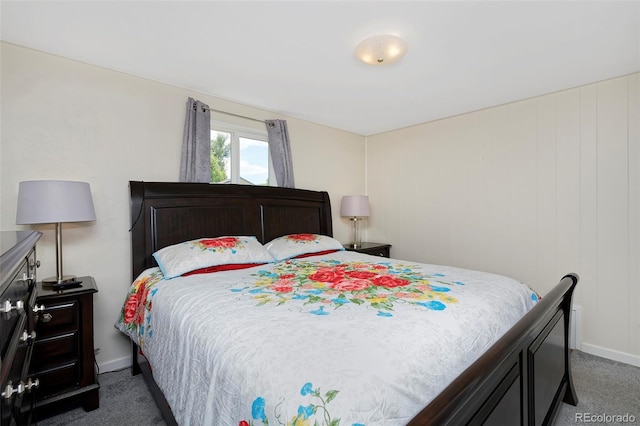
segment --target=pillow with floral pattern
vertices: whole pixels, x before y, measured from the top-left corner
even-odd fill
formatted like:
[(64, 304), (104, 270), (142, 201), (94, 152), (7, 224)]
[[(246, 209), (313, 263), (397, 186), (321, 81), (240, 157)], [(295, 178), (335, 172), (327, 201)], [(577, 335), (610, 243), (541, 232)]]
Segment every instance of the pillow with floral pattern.
[(261, 264), (274, 262), (274, 258), (254, 236), (224, 236), (212, 238), (204, 238), (188, 241), (165, 247), (152, 254), (166, 279), (173, 278), (194, 270), (228, 264)]
[(291, 234), (279, 237), (266, 244), (265, 246), (269, 253), (278, 261), (293, 258), (302, 255), (308, 255), (316, 253), (327, 253), (333, 251), (340, 251), (344, 250), (342, 244), (333, 238), (328, 236), (317, 234)]

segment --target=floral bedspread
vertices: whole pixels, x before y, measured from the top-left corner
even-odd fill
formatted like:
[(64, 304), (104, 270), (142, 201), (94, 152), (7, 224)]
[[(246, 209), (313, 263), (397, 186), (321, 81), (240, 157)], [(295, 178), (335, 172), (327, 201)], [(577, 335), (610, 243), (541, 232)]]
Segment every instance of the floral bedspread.
[(131, 286), (116, 327), (139, 344), (153, 367), (155, 379), (167, 398), (180, 425), (404, 425), (532, 307), (539, 298), (529, 287), (507, 277), (450, 267), (403, 262), (350, 252), (338, 252), (328, 255), (285, 261), (251, 268), (164, 280), (158, 268), (147, 269)]

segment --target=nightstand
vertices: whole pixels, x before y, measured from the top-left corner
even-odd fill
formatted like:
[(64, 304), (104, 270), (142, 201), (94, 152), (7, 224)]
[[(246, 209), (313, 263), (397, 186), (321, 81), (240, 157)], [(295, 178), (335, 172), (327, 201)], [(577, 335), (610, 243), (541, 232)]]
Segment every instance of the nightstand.
[(93, 296), (98, 290), (93, 276), (77, 277), (77, 281), (82, 281), (81, 287), (69, 288), (59, 291), (45, 287), (39, 281), (36, 288), (38, 305), (44, 305), (44, 310), (39, 313), (36, 330), (37, 334), (31, 368), (40, 383), (35, 396), (35, 410), (38, 418), (80, 405), (88, 412), (99, 407), (99, 386), (95, 364), (93, 314)]
[(353, 251), (361, 253), (390, 258), (390, 251), (391, 245), (389, 244), (370, 242), (363, 242), (356, 248), (354, 248), (353, 244), (345, 244), (344, 246), (345, 250), (349, 251)]

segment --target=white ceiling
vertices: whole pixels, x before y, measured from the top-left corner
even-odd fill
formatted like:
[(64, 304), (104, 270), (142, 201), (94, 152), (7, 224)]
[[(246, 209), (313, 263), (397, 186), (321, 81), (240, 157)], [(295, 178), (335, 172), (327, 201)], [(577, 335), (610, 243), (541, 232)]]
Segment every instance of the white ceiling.
[[(1, 1), (0, 6), (2, 40), (279, 113), (367, 136), (640, 71), (640, 2), (587, 1), (442, 1), (384, 2), (362, 1), (290, 1), (286, 2), (206, 1)], [(392, 33), (405, 38), (410, 49), (405, 57), (397, 63), (374, 67), (359, 62), (352, 52), (359, 41), (376, 33)]]

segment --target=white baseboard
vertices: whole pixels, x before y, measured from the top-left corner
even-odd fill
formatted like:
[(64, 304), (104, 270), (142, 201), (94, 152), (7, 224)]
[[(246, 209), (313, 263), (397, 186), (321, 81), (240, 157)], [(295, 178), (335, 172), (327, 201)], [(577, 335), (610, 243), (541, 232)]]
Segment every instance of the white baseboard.
[(581, 350), (586, 353), (608, 359), (640, 367), (640, 356), (605, 348), (590, 344), (586, 343), (582, 343), (582, 347)]
[(572, 349), (576, 349), (592, 355), (640, 367), (640, 356), (635, 355), (597, 346), (592, 344), (583, 343), (582, 326), (582, 307), (579, 305), (572, 305), (569, 330), (569, 347)]
[(118, 371), (127, 368), (131, 367), (132, 363), (132, 358), (129, 356), (117, 359), (104, 362), (98, 364), (98, 368), (100, 373), (110, 372), (113, 371)]

